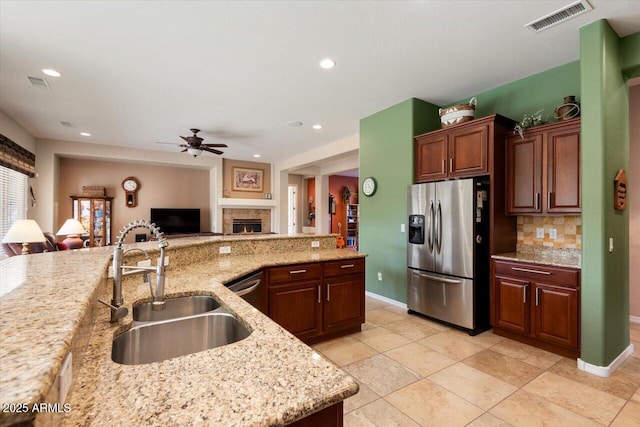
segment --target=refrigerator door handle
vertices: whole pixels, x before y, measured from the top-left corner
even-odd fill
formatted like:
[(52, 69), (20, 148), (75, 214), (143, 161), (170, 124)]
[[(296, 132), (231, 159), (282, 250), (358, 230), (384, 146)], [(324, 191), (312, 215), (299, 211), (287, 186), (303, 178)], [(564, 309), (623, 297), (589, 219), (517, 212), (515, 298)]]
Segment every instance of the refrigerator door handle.
[(437, 214), (437, 237), (436, 242), (437, 248), (437, 252), (439, 255), (441, 251), (442, 241), (442, 210), (440, 201), (438, 201)]
[(432, 253), (434, 248), (434, 238), (433, 233), (434, 223), (433, 225), (434, 219), (434, 211), (433, 200), (432, 202), (431, 200), (429, 209), (428, 226), (427, 232), (428, 236), (428, 244), (429, 252)]
[(417, 275), (424, 278), (432, 280), (450, 284), (461, 284), (462, 280), (451, 279), (440, 277), (418, 272), (413, 270), (413, 274)]

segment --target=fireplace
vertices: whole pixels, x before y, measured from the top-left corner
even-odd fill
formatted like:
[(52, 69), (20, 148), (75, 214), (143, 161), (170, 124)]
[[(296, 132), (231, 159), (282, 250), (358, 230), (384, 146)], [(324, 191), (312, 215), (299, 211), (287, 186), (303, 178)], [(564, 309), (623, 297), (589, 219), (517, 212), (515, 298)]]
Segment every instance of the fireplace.
[(258, 218), (258, 219), (232, 219), (233, 233), (236, 234), (261, 233), (262, 233), (262, 220)]

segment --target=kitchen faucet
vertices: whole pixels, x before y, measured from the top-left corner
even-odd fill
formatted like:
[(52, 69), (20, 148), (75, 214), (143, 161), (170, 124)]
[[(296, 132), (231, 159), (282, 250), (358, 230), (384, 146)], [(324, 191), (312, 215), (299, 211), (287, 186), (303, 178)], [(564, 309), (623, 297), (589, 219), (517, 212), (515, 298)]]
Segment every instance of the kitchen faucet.
[[(114, 251), (113, 260), (113, 297), (110, 304), (105, 304), (111, 307), (111, 321), (114, 322), (128, 314), (126, 310), (118, 310), (124, 303), (122, 289), (122, 280), (124, 276), (136, 274), (143, 274), (145, 282), (149, 284), (151, 295), (153, 299), (152, 304), (152, 309), (157, 311), (165, 309), (164, 285), (165, 281), (165, 248), (169, 245), (159, 228), (154, 224), (144, 220), (136, 220), (125, 226), (118, 237)], [(123, 252), (124, 239), (130, 231), (137, 228), (147, 228), (158, 241), (158, 246), (160, 249), (160, 257), (155, 267), (151, 266), (131, 266), (123, 265), (123, 256), (128, 252), (134, 250), (140, 250), (146, 254), (147, 259), (151, 258), (145, 251), (135, 248)], [(155, 292), (153, 291), (149, 277), (150, 272), (156, 272), (156, 281)]]

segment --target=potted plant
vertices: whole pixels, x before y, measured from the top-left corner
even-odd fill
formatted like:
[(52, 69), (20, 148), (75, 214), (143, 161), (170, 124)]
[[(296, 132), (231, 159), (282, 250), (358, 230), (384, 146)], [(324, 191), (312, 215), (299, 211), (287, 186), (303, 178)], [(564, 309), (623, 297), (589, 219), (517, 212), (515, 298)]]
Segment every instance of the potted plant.
[(514, 130), (518, 132), (520, 136), (524, 139), (523, 133), (526, 129), (544, 124), (546, 120), (542, 118), (542, 109), (531, 115), (524, 114), (523, 120), (515, 125)]

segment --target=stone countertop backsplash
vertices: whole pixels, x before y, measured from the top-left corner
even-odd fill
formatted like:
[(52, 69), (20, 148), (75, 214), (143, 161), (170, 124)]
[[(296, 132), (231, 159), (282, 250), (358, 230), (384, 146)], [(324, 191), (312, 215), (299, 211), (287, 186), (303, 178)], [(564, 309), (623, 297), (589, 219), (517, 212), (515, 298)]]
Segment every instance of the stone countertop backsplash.
[(560, 248), (544, 247), (518, 244), (515, 251), (517, 252), (493, 255), (493, 259), (499, 259), (509, 261), (517, 261), (558, 267), (581, 268), (581, 250), (573, 248)]
[[(335, 249), (335, 235), (274, 236), (270, 235), (252, 239), (224, 236), (177, 239), (170, 241), (165, 295), (205, 294), (213, 296), (253, 332), (245, 339), (226, 346), (150, 364), (128, 366), (111, 362), (111, 344), (114, 336), (131, 326), (132, 305), (150, 299), (148, 286), (138, 277), (128, 277), (123, 285), (125, 304), (129, 309), (127, 317), (115, 324), (109, 323), (109, 309), (98, 303), (96, 299), (110, 300), (111, 281), (106, 279), (113, 248), (97, 248), (13, 257), (0, 262), (0, 362), (0, 404), (30, 408), (37, 403), (58, 401), (57, 377), (66, 354), (73, 350), (73, 386), (65, 401), (70, 405), (67, 413), (42, 413), (34, 420), (38, 425), (284, 425), (344, 400), (359, 390), (354, 380), (226, 288), (224, 283), (266, 266), (362, 257), (360, 253)], [(0, 426), (34, 419), (34, 413), (0, 412)], [(152, 252), (158, 248), (154, 241), (124, 247), (142, 247)], [(219, 255), (219, 246), (231, 246), (231, 255)], [(313, 240), (319, 241), (320, 248), (310, 248)]]

